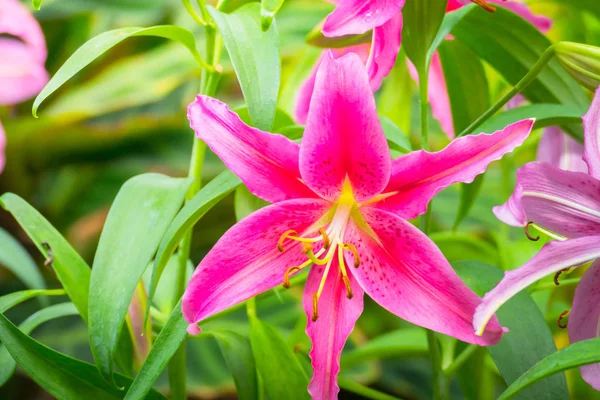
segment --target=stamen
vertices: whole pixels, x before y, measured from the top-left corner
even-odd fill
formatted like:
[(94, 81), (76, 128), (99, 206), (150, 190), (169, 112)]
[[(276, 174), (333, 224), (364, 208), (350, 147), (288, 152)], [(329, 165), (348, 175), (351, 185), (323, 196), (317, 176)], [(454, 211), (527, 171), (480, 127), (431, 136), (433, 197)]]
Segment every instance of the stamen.
[(322, 236), (323, 244), (325, 249), (329, 249), (331, 242), (329, 237), (326, 232), (324, 228), (320, 228), (318, 231), (321, 235)]
[(325, 265), (328, 261), (330, 258), (330, 254), (327, 254), (324, 259), (320, 259), (314, 254), (312, 249), (312, 245), (306, 242), (303, 246), (303, 253), (308, 257), (311, 262), (317, 265)]
[(492, 13), (496, 11), (496, 9), (490, 5), (484, 0), (470, 0), (474, 3), (478, 5), (487, 11)]
[(342, 278), (345, 285), (346, 286), (347, 296), (348, 299), (352, 299), (353, 298), (353, 294), (348, 276), (347, 275), (343, 275)]
[(360, 261), (359, 254), (356, 248), (353, 244), (349, 243), (345, 243), (341, 246), (346, 250), (348, 250), (352, 252), (353, 253), (354, 261), (354, 267), (357, 268), (360, 266)]
[(560, 286), (559, 278), (563, 272), (564, 273), (569, 274), (573, 268), (571, 267), (567, 267), (569, 268), (565, 268), (555, 273), (554, 277), (553, 279), (556, 286)]
[(280, 252), (284, 252), (284, 249), (283, 244), (286, 239), (291, 236), (297, 236), (297, 232), (294, 230), (288, 230), (280, 237), (277, 247)]
[(524, 230), (525, 230), (525, 234), (529, 240), (534, 241), (538, 241), (540, 238), (539, 234), (537, 237), (533, 237), (530, 235), (529, 228), (532, 225), (534, 225), (533, 221), (529, 221), (525, 227)]
[(318, 318), (318, 294), (316, 293), (312, 295), (313, 305), (313, 313), (311, 318), (312, 322), (316, 322)]
[(557, 322), (558, 327), (559, 327), (562, 329), (567, 328), (568, 324), (568, 320), (563, 326), (562, 321), (564, 318), (569, 316), (571, 310), (565, 310), (567, 311), (563, 311), (559, 316)]
[(346, 287), (347, 296), (348, 300), (353, 298), (353, 294), (348, 276), (346, 271), (342, 247), (338, 247), (338, 261), (340, 268), (340, 273), (341, 271), (343, 281)]
[(285, 271), (284, 276), (283, 286), (284, 288), (289, 289), (291, 285), (290, 282), (290, 274), (297, 272), (301, 270), (301, 267), (297, 266), (292, 266)]

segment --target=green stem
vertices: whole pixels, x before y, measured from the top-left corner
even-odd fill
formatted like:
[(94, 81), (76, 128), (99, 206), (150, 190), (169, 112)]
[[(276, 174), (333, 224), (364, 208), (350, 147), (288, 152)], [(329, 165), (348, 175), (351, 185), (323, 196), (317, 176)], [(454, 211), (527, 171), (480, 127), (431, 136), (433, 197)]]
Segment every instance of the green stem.
[(348, 379), (340, 376), (338, 378), (338, 383), (341, 388), (345, 390), (359, 395), (363, 397), (368, 399), (381, 400), (398, 400), (398, 398), (376, 390), (362, 385), (353, 380)]
[(447, 367), (443, 369), (443, 373), (448, 377), (452, 376), (475, 352), (480, 347), (472, 344), (466, 347), (459, 355), (459, 356), (455, 358), (453, 362)]
[(420, 68), (418, 73), (419, 77), (419, 90), (420, 94), (419, 96), (420, 112), (421, 134), (421, 146), (424, 150), (429, 151), (428, 134), (428, 110), (429, 106), (428, 101), (428, 67), (424, 66), (423, 68)]
[(251, 298), (246, 301), (246, 303), (247, 315), (249, 319), (256, 318), (257, 318), (256, 302), (256, 298)]
[(551, 60), (555, 53), (555, 48), (553, 44), (545, 50), (538, 60), (524, 77), (508, 92), (495, 104), (466, 128), (457, 136), (460, 137), (471, 133), (499, 110), (518, 93), (526, 88), (531, 82), (535, 80), (537, 76)]
[(433, 400), (445, 400), (449, 399), (448, 389), (449, 391), (449, 383), (445, 374), (443, 373), (441, 363), (441, 355), (437, 335), (434, 331), (427, 330), (427, 336), (430, 355), (432, 364), (433, 380)]

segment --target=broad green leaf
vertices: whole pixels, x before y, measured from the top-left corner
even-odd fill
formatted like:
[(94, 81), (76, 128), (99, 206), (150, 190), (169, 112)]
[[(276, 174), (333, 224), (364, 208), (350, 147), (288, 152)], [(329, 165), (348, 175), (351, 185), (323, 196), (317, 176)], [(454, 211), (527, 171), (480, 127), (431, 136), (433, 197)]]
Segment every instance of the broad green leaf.
[[(50, 320), (65, 316), (69, 316), (78, 315), (78, 312), (73, 303), (67, 302), (50, 306), (39, 311), (27, 318), (24, 322), (19, 325), (19, 329), (25, 334), (28, 335), (38, 326)], [(7, 348), (2, 344), (0, 344), (0, 386), (2, 386), (10, 379), (14, 372), (17, 364), (10, 354)]]
[(263, 31), (268, 31), (276, 14), (284, 3), (284, 0), (261, 0), (261, 9), (260, 13), (261, 17), (261, 27)]
[(19, 242), (15, 239), (4, 229), (0, 228), (0, 264), (4, 266), (9, 270), (27, 286), (32, 289), (44, 289), (46, 285), (40, 272), (37, 266), (27, 251), (23, 248)]
[[(580, 107), (569, 104), (554, 104), (540, 103), (507, 110), (495, 115), (485, 122), (482, 125), (477, 131), (482, 132), (491, 133), (501, 129), (508, 125), (523, 119), (530, 118), (536, 118), (534, 129), (550, 126), (559, 125), (564, 125), (574, 123), (581, 123), (581, 116), (584, 114)], [(583, 142), (583, 135), (574, 137), (579, 141)]]
[(236, 384), (237, 396), (240, 400), (254, 400), (259, 398), (258, 392), (258, 380), (256, 367), (254, 358), (249, 340), (245, 337), (235, 332), (222, 330), (218, 331), (211, 331), (206, 333), (214, 336), (217, 340), (224, 358)]
[(404, 132), (393, 122), (388, 118), (384, 116), (380, 118), (382, 128), (387, 139), (388, 144), (391, 150), (394, 150), (404, 154), (408, 153), (412, 150), (412, 146), (409, 139), (408, 135)]
[[(0, 313), (0, 340), (23, 370), (37, 383), (49, 393), (57, 399), (80, 400), (83, 394), (86, 398), (97, 400), (122, 398), (123, 393), (120, 389), (110, 386), (103, 380), (95, 366), (67, 356), (52, 350), (23, 333)], [(123, 387), (129, 387), (132, 380), (116, 373), (115, 377), (117, 384)], [(162, 395), (152, 390), (147, 398), (156, 399), (166, 399)]]
[(445, 256), (450, 262), (470, 260), (485, 262), (495, 265), (500, 265), (500, 257), (497, 249), (490, 243), (470, 234), (458, 232), (437, 232), (430, 235), (431, 240), (438, 246)]
[(402, 34), (403, 46), (407, 55), (421, 74), (428, 69), (430, 57), (428, 57), (429, 50), (434, 42), (440, 28), (446, 12), (447, 0), (421, 0), (413, 1), (407, 1), (402, 10), (404, 24)]
[(318, 25), (307, 35), (306, 40), (307, 44), (325, 49), (342, 48), (363, 44), (371, 43), (373, 33), (369, 31), (363, 34), (355, 35), (348, 35), (332, 37), (328, 37), (323, 34), (321, 25)]
[[(284, 111), (278, 108), (276, 111), (275, 116), (271, 130), (276, 133), (280, 129), (287, 126), (294, 125), (294, 120)], [(250, 114), (248, 107), (245, 106), (234, 110), (238, 115), (243, 122), (250, 126), (253, 126), (252, 120)]]
[(474, 204), (477, 199), (481, 189), (484, 179), (485, 173), (476, 176), (472, 183), (467, 184), (463, 183), (460, 186), (460, 200), (459, 207), (453, 229), (456, 230), (459, 226), (462, 221), (468, 216)]
[(89, 321), (90, 346), (99, 370), (108, 382), (112, 382), (113, 361), (122, 327), (135, 289), (144, 271), (154, 255), (163, 235), (182, 204), (191, 183), (191, 179), (177, 179), (158, 174), (149, 173), (137, 176), (127, 181), (120, 190), (110, 210), (100, 238), (93, 266), (90, 285)]
[(145, 399), (152, 386), (186, 338), (188, 322), (184, 319), (181, 308), (181, 299), (173, 310), (167, 322), (158, 335), (145, 362), (126, 394), (123, 400), (140, 400)]
[(148, 306), (145, 319), (147, 320), (149, 312), (149, 307), (151, 304), (161, 275), (173, 253), (187, 231), (193, 227), (210, 209), (242, 183), (234, 174), (229, 171), (224, 171), (205, 186), (186, 204), (172, 220), (163, 237), (158, 248), (153, 267), (152, 279), (148, 293)]
[[(497, 313), (501, 325), (509, 329), (499, 343), (488, 348), (497, 366), (509, 386), (526, 371), (541, 360), (557, 350), (551, 333), (542, 314), (534, 301), (528, 293), (523, 291), (504, 304)], [(503, 271), (483, 262), (464, 261), (453, 263), (454, 269), (465, 283), (476, 293), (481, 296), (493, 288), (503, 277)], [(556, 400), (569, 398), (566, 382), (564, 375), (557, 375), (540, 384), (531, 387), (519, 395), (519, 399), (541, 399)]]
[(221, 34), (239, 81), (254, 126), (265, 131), (270, 131), (274, 120), (280, 83), (281, 67), (279, 40), (276, 24), (274, 22), (267, 31), (263, 32), (260, 25), (260, 3), (250, 3), (239, 8), (231, 14), (225, 14), (209, 6), (207, 8)]
[[(503, 400), (511, 398), (537, 382), (542, 381), (536, 386), (548, 385), (551, 379), (544, 379), (553, 375), (569, 369), (600, 362), (600, 337), (574, 343), (549, 355), (535, 365), (512, 383), (504, 393), (500, 396), (498, 400)], [(557, 378), (553, 376), (552, 379)]]
[(269, 203), (262, 199), (254, 195), (244, 186), (240, 184), (237, 188), (235, 192), (234, 203), (234, 208), (236, 219), (239, 221), (261, 208), (267, 206)]
[(257, 370), (262, 379), (267, 396), (272, 399), (309, 399), (307, 388), (309, 379), (292, 349), (278, 331), (270, 325), (261, 321), (253, 315), (250, 319), (250, 340)]
[(428, 346), (426, 334), (424, 330), (420, 328), (411, 328), (407, 329), (400, 329), (374, 338), (364, 345), (350, 352), (343, 354), (341, 360), (342, 365), (348, 366), (371, 360), (379, 360), (391, 358), (406, 358), (412, 356), (423, 356), (428, 354)]
[(81, 70), (107, 51), (122, 41), (130, 37), (145, 36), (155, 36), (173, 40), (182, 44), (187, 48), (201, 65), (205, 65), (196, 48), (196, 42), (192, 32), (177, 26), (165, 25), (146, 28), (132, 27), (118, 29), (105, 32), (91, 39), (79, 48), (63, 65), (56, 73), (36, 98), (33, 105), (32, 112), (35, 117), (37, 117), (37, 111), (41, 103), (72, 77)]
[[(474, 7), (452, 29), (453, 36), (468, 46), (480, 57), (487, 62), (495, 69), (510, 83), (514, 85), (523, 78), (551, 43), (545, 36), (529, 23), (510, 11), (499, 6), (494, 14), (489, 13), (478, 7)], [(540, 73), (535, 81), (530, 84), (522, 93), (533, 102), (572, 104), (581, 107), (582, 111), (588, 106), (589, 102), (579, 84), (562, 68), (557, 60), (552, 60)]]
[(10, 293), (6, 295), (0, 297), (0, 313), (4, 313), (9, 309), (25, 301), (38, 296), (60, 296), (65, 294), (65, 291), (61, 289), (47, 290), (34, 289), (30, 290), (26, 290), (17, 292)]
[(78, 310), (85, 322), (88, 318), (88, 290), (91, 272), (89, 267), (83, 259), (60, 234), (43, 216), (23, 199), (13, 193), (6, 193), (0, 197), (0, 203), (5, 210), (11, 213), (34, 243), (44, 257), (49, 260), (53, 259), (51, 265), (67, 294)]

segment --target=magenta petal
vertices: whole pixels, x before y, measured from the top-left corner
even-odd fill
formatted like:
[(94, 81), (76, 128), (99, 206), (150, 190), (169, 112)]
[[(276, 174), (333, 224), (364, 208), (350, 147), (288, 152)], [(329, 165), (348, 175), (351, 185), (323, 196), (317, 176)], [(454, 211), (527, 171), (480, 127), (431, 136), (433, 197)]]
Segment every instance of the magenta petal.
[(207, 317), (281, 284), (286, 270), (291, 266), (299, 265), (306, 260), (299, 242), (288, 241), (284, 243), (285, 252), (280, 252), (277, 247), (279, 239), (287, 231), (294, 228), (300, 235), (322, 216), (330, 205), (325, 201), (313, 199), (300, 199), (282, 202), (271, 205), (257, 211), (230, 228), (220, 239), (197, 267), (186, 289), (183, 299), (183, 314), (187, 321), (193, 324)]
[(330, 51), (324, 58), (317, 74), (305, 131), (300, 150), (300, 172), (304, 181), (309, 187), (323, 198), (334, 200), (340, 195), (344, 181), (349, 178), (356, 200), (360, 201), (371, 198), (381, 192), (388, 182), (391, 165), (388, 145), (376, 112), (375, 103), (364, 66), (357, 54), (351, 53), (336, 60)]
[(584, 149), (582, 145), (562, 131), (557, 127), (550, 127), (545, 129), (539, 144), (537, 154), (537, 161), (544, 162), (562, 170), (587, 173), (588, 171), (587, 165), (583, 160), (583, 153)]
[(296, 97), (296, 106), (294, 111), (295, 119), (298, 124), (306, 124), (307, 119), (316, 79), (318, 70), (325, 53), (323, 53), (319, 58), (308, 77), (301, 86)]
[(269, 202), (275, 202), (295, 198), (306, 198), (315, 197), (314, 193), (301, 182), (298, 164), (299, 145), (281, 135), (264, 132), (248, 126), (222, 102), (206, 96), (197, 96), (196, 101), (190, 104), (188, 108), (188, 118), (198, 138), (202, 139), (245, 184), (251, 192)]
[(491, 134), (470, 135), (458, 138), (450, 143), (445, 149), (435, 153), (430, 153), (422, 150), (410, 153), (393, 161), (391, 178), (382, 196), (382, 200), (374, 204), (378, 207), (394, 212), (406, 219), (411, 219), (425, 212), (429, 201), (440, 191), (450, 185), (459, 182), (469, 183), (478, 175), (485, 171), (489, 163), (500, 158), (522, 144), (529, 134), (535, 120), (530, 119), (517, 122), (508, 126), (502, 130)]
[(405, 0), (339, 0), (336, 8), (327, 18), (323, 27), (323, 32), (325, 36), (331, 37), (364, 33), (387, 22), (400, 12), (404, 4)]
[(311, 340), (313, 345), (309, 355), (311, 359), (314, 372), (308, 390), (314, 400), (336, 400), (339, 389), (337, 382), (337, 377), (340, 370), (340, 355), (347, 339), (363, 310), (363, 291), (351, 274), (348, 275), (353, 295), (353, 299), (348, 299), (346, 290), (336, 257), (332, 263), (321, 295), (318, 302), (318, 321), (312, 322), (313, 310), (313, 294), (317, 292), (324, 272), (323, 266), (313, 266), (310, 270), (303, 297), (303, 305), (308, 318), (308, 322), (306, 332)]
[[(572, 309), (569, 317), (568, 326), (569, 336), (572, 343), (584, 340), (600, 337), (600, 261), (595, 261), (590, 268), (586, 271), (576, 289)], [(581, 367), (581, 372), (583, 379), (596, 389), (600, 391), (600, 363)]]
[[(479, 297), (466, 286), (454, 271), (441, 252), (428, 237), (412, 225), (394, 214), (373, 208), (361, 208), (362, 214), (376, 236), (377, 240), (365, 233), (354, 223), (350, 223), (346, 232), (346, 241), (353, 244), (357, 248), (360, 259), (360, 267), (351, 271), (361, 286), (370, 297), (389, 311), (410, 322), (454, 337), (466, 342), (483, 345), (494, 344), (500, 340), (503, 330), (496, 319), (490, 324), (483, 337), (475, 336), (472, 327), (472, 318), (476, 308), (481, 302)], [(348, 264), (353, 265), (354, 260), (350, 259)]]
[(374, 28), (370, 55), (367, 64), (367, 68), (372, 89), (376, 91), (380, 88), (382, 81), (391, 71), (395, 63), (401, 45), (403, 20), (402, 19), (402, 13), (398, 14), (381, 26)]
[(509, 225), (517, 227), (525, 227), (529, 221), (528, 222), (527, 217), (521, 201), (522, 195), (522, 188), (517, 184), (515, 191), (506, 203), (500, 206), (493, 207), (493, 212), (499, 220)]
[[(521, 209), (527, 221), (531, 221), (543, 227), (566, 237), (577, 237), (595, 235), (600, 235), (600, 181), (586, 174), (561, 170), (544, 163), (535, 162), (527, 164), (517, 171), (517, 189), (509, 201), (513, 203), (515, 209)], [(499, 218), (503, 219), (498, 213), (498, 209), (493, 210)]]
[(482, 332), (489, 320), (502, 305), (516, 294), (538, 280), (566, 268), (579, 265), (594, 259), (600, 257), (600, 236), (591, 236), (563, 241), (554, 241), (547, 244), (530, 260), (518, 269), (506, 272), (501, 282), (491, 291), (485, 295), (482, 304), (478, 307), (474, 317), (473, 325), (478, 334)]
[(30, 50), (32, 59), (37, 63), (43, 65), (47, 57), (46, 42), (42, 31), (37, 21), (27, 8), (17, 0), (2, 0), (0, 10), (0, 34), (6, 34), (17, 37), (23, 41)]
[(44, 65), (35, 59), (32, 50), (24, 43), (15, 39), (0, 38), (0, 105), (10, 105), (19, 103), (28, 99), (38, 94), (48, 81), (49, 77)]
[(538, 15), (534, 14), (528, 6), (524, 4), (520, 3), (516, 1), (494, 0), (488, 0), (493, 3), (500, 5), (505, 8), (513, 12), (529, 22), (539, 30), (543, 33), (545, 33), (551, 28), (552, 24), (552, 19), (542, 15)]
[(584, 133), (584, 161), (587, 163), (590, 175), (600, 179), (600, 86), (596, 91), (594, 98), (588, 111), (583, 117)]

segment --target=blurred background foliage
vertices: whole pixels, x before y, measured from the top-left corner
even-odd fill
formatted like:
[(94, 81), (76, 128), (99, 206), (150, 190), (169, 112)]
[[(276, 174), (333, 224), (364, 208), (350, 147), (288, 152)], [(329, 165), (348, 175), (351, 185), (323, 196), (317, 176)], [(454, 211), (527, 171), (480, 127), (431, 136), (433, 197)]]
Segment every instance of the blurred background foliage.
[[(159, 38), (132, 38), (119, 44), (71, 79), (41, 107), (38, 120), (31, 117), (31, 101), (12, 107), (0, 108), (0, 117), (7, 133), (7, 166), (0, 178), (0, 192), (15, 192), (37, 208), (91, 264), (107, 212), (122, 184), (131, 177), (149, 171), (184, 177), (187, 173), (193, 136), (184, 111), (199, 89), (201, 71), (189, 52), (178, 44)], [(491, 208), (504, 202), (512, 192), (516, 168), (534, 159), (541, 130), (536, 130), (522, 148), (489, 167), (474, 205), (458, 229), (453, 229), (460, 203), (460, 185), (447, 189), (433, 200), (433, 238), (451, 262), (478, 260), (506, 269), (515, 268), (536, 253), (544, 242), (529, 242), (521, 230), (510, 228), (494, 218)], [(342, 376), (406, 399), (431, 398), (430, 371), (424, 332), (386, 312), (368, 299), (366, 308), (345, 350)], [(34, 12), (45, 33), (49, 52), (47, 68), (52, 75), (80, 45), (100, 33), (122, 27), (173, 24), (193, 30), (202, 49), (203, 32), (177, 0), (45, 0), (41, 10)], [(306, 44), (306, 37), (334, 7), (320, 0), (287, 0), (276, 18), (280, 37), (282, 60), (282, 82), (279, 100), (279, 128), (292, 124), (295, 94), (320, 54), (320, 49)], [(569, 40), (600, 46), (600, 6), (596, 0), (529, 0), (534, 12), (552, 17), (554, 24), (548, 36), (552, 41)], [(192, 398), (236, 398), (233, 380), (214, 337), (188, 340), (188, 387)], [(405, 132), (418, 143), (418, 103), (415, 83), (410, 80), (405, 63), (401, 58), (377, 95), (379, 111), (394, 132)], [(305, 317), (298, 304), (302, 288), (297, 286), (258, 298), (261, 318), (278, 327), (299, 352), (308, 352), (310, 344), (304, 334)], [(196, 265), (216, 241), (236, 220), (234, 202), (239, 214), (259, 206), (247, 191), (239, 190), (212, 209), (194, 229), (191, 258)], [(92, 362), (86, 328), (79, 317), (74, 316), (48, 322), (34, 331), (32, 336), (58, 351)], [(558, 348), (568, 345), (567, 333), (556, 326), (557, 315), (571, 306), (574, 286), (553, 286), (550, 277), (530, 290), (550, 326)], [(19, 255), (23, 263), (36, 263), (49, 287), (60, 287), (51, 269), (45, 267), (33, 244), (8, 213), (0, 212), (0, 225), (28, 251)], [(0, 399), (50, 398), (20, 371), (0, 389)], [(226, 53), (222, 62), (223, 74), (216, 96), (235, 109), (245, 105), (238, 83)], [(472, 398), (492, 398), (507, 387), (486, 352), (480, 351), (471, 360), (481, 359), (488, 367), (476, 379), (489, 390)], [(581, 380), (577, 369), (567, 372), (570, 391), (573, 399), (600, 399), (599, 395)], [(484, 61), (490, 103), (509, 88), (502, 75)], [(0, 268), (0, 295), (26, 288), (24, 282), (7, 269)], [(235, 311), (218, 325), (247, 335), (248, 329), (244, 311)], [(10, 310), (6, 315), (18, 324), (40, 308), (40, 302), (30, 301)], [(209, 151), (203, 173), (205, 183), (225, 169), (223, 163)], [(453, 383), (452, 398), (463, 399), (469, 368), (477, 368), (467, 362)], [(439, 150), (449, 142), (432, 117), (430, 124), (433, 150)], [(167, 391), (165, 376), (156, 386)], [(161, 285), (172, 277), (168, 267)], [(341, 398), (361, 398), (344, 391)], [(171, 306), (165, 299), (163, 311), (168, 314)], [(160, 287), (156, 302), (160, 310)]]

